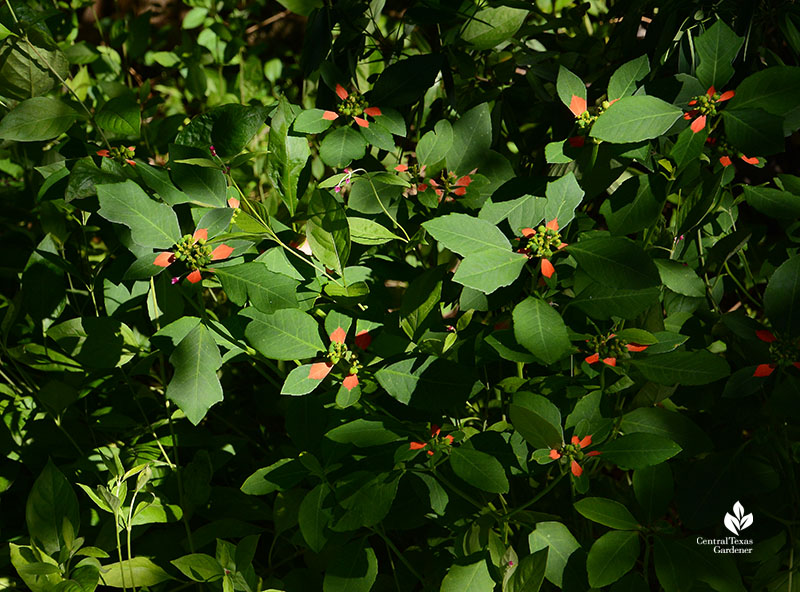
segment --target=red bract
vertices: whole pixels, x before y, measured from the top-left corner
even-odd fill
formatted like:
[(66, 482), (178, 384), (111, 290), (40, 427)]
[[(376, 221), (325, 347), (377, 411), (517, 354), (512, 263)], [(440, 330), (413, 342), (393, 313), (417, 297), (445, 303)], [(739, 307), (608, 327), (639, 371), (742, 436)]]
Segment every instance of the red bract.
[(369, 122), (360, 115), (375, 117), (382, 115), (380, 108), (368, 106), (359, 93), (350, 94), (342, 85), (337, 84), (335, 92), (342, 102), (337, 112), (324, 110), (323, 119), (332, 121), (338, 118), (340, 114), (353, 117), (354, 121), (361, 127), (369, 127)]
[(585, 99), (576, 95), (572, 95), (570, 102), (569, 108), (570, 110), (576, 118), (578, 117), (587, 110), (587, 103)]
[(132, 159), (135, 153), (135, 146), (123, 147), (113, 147), (110, 149), (104, 149), (96, 151), (97, 155), (104, 158), (110, 158), (119, 162), (124, 162), (131, 166), (136, 166), (136, 162)]
[(185, 278), (191, 283), (198, 283), (202, 278), (201, 269), (205, 268), (210, 262), (228, 258), (235, 249), (222, 243), (212, 250), (210, 246), (205, 244), (208, 239), (208, 230), (203, 228), (197, 228), (193, 235), (186, 235), (179, 240), (173, 251), (162, 252), (157, 254), (153, 262), (154, 265), (165, 268), (170, 266), (176, 261), (184, 261), (192, 270)]

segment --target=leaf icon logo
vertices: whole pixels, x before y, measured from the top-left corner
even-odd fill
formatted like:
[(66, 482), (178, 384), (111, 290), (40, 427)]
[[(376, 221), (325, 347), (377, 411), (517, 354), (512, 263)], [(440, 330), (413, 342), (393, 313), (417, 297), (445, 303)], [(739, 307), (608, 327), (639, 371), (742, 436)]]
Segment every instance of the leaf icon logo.
[(734, 534), (738, 536), (741, 531), (753, 524), (753, 517), (752, 513), (745, 515), (745, 510), (739, 501), (736, 501), (733, 507), (733, 515), (726, 513), (724, 519), (724, 524), (726, 528)]

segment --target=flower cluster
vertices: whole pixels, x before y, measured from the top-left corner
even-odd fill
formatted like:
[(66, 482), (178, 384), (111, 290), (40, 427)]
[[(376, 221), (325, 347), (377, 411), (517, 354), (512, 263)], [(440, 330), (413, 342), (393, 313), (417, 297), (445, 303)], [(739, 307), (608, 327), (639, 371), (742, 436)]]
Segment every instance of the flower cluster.
[(755, 370), (753, 375), (757, 377), (764, 377), (768, 376), (778, 367), (792, 365), (800, 369), (800, 341), (779, 338), (772, 332), (768, 330), (757, 330), (756, 335), (760, 340), (769, 344), (769, 351), (772, 362), (758, 365)]
[(548, 278), (552, 276), (555, 270), (550, 258), (557, 252), (569, 245), (561, 241), (559, 230), (558, 220), (554, 218), (545, 225), (539, 225), (538, 229), (528, 228), (522, 229), (522, 238), (518, 239), (519, 245), (517, 252), (527, 255), (530, 260), (535, 257), (541, 259), (541, 267), (542, 275)]
[(612, 333), (611, 334), (602, 336), (595, 336), (587, 340), (587, 349), (593, 353), (585, 358), (586, 362), (591, 365), (600, 361), (609, 366), (616, 366), (617, 359), (621, 357), (627, 357), (629, 352), (640, 352), (645, 350), (648, 346), (627, 342)]
[(471, 176), (478, 170), (474, 168), (468, 175), (458, 176), (450, 171), (442, 171), (438, 178), (429, 177), (425, 177), (426, 165), (412, 169), (407, 164), (400, 164), (395, 167), (395, 171), (402, 172), (409, 172), (414, 176), (419, 178), (412, 193), (421, 193), (426, 191), (430, 188), (434, 191), (438, 198), (439, 203), (443, 200), (448, 201), (453, 201), (451, 194), (457, 197), (462, 197), (466, 195), (467, 189), (473, 180)]
[(717, 150), (717, 151), (723, 155), (719, 157), (719, 162), (725, 167), (731, 166), (733, 162), (731, 155), (735, 155), (747, 164), (754, 165), (758, 165), (760, 161), (758, 157), (748, 157), (740, 152), (734, 150), (730, 145), (725, 142), (713, 137), (708, 137), (705, 142)]
[[(338, 327), (329, 335), (330, 343), (326, 361), (312, 364), (310, 369), (308, 378), (314, 380), (323, 380), (337, 364), (345, 375), (342, 384), (349, 392), (359, 384), (358, 373), (362, 366), (358, 358), (358, 354), (347, 346), (345, 342), (347, 333), (342, 327)], [(362, 330), (355, 335), (355, 345), (363, 351), (369, 347), (372, 339), (367, 330)]]
[(551, 449), (549, 455), (551, 459), (556, 460), (563, 458), (570, 461), (570, 466), (572, 474), (576, 477), (580, 477), (583, 472), (583, 467), (579, 464), (584, 458), (601, 455), (600, 451), (596, 451), (583, 452), (583, 449), (592, 444), (592, 436), (588, 435), (581, 439), (574, 435), (571, 440), (571, 444), (566, 444), (559, 450), (555, 449)]
[(133, 159), (135, 155), (135, 147), (133, 146), (126, 147), (121, 146), (119, 147), (112, 147), (109, 149), (103, 149), (96, 152), (97, 155), (104, 158), (110, 158), (120, 163), (124, 162), (132, 166), (137, 165)]
[(362, 95), (356, 91), (350, 93), (338, 83), (335, 92), (342, 102), (338, 108), (338, 113), (333, 111), (326, 110), (323, 114), (323, 119), (332, 121), (338, 118), (340, 114), (346, 116), (353, 117), (354, 121), (360, 126), (365, 128), (369, 127), (369, 123), (363, 115), (374, 117), (382, 115), (380, 108), (368, 106)]
[(415, 441), (410, 443), (409, 448), (411, 450), (419, 450), (428, 448), (427, 453), (430, 457), (434, 455), (434, 450), (444, 443), (449, 446), (453, 444), (453, 436), (448, 434), (448, 435), (441, 436), (441, 428), (435, 424), (431, 427), (429, 442)]
[[(159, 253), (153, 262), (154, 265), (166, 268), (176, 261), (181, 261), (191, 270), (186, 279), (191, 283), (197, 283), (202, 279), (201, 270), (214, 261), (228, 258), (234, 249), (227, 245), (221, 244), (214, 248), (206, 244), (208, 237), (207, 229), (198, 228), (193, 235), (184, 235), (176, 244), (173, 250)], [(173, 283), (179, 282), (179, 277), (173, 279)]]
[(594, 109), (594, 113), (590, 112), (587, 107), (587, 103), (585, 99), (576, 95), (572, 95), (569, 107), (576, 119), (576, 123), (582, 135), (571, 137), (567, 140), (572, 147), (582, 147), (585, 143), (585, 135), (595, 122), (600, 115), (619, 99), (603, 101), (599, 108)]
[(693, 120), (690, 126), (691, 130), (696, 134), (705, 128), (708, 117), (717, 115), (717, 105), (734, 97), (735, 91), (730, 90), (720, 94), (716, 90), (714, 86), (711, 86), (704, 95), (699, 95), (691, 99), (687, 105), (695, 107), (684, 114), (684, 120)]

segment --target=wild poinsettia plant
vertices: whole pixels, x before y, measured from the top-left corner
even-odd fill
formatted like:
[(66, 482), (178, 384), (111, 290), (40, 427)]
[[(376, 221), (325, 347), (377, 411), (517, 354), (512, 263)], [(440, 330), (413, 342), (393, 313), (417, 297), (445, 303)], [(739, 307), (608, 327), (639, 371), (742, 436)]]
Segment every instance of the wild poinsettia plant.
[(793, 2), (575, 2), (209, 2), (169, 3), (164, 11), (134, 10), (126, 3), (11, 0), (0, 4), (0, 149), (3, 273), (0, 310), (0, 588), (53, 592), (213, 590), (290, 592), (789, 591), (797, 587), (800, 432), (800, 171), (798, 165), (799, 14)]

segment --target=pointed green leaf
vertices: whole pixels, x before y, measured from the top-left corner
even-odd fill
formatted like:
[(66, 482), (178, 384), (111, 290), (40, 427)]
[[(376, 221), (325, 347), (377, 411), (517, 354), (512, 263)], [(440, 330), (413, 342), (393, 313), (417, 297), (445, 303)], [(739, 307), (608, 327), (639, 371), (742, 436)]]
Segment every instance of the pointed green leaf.
[(215, 268), (215, 276), (219, 278), (230, 300), (240, 306), (244, 306), (247, 300), (258, 310), (265, 313), (271, 313), (283, 308), (298, 308), (296, 293), (299, 283), (292, 278), (281, 274), (271, 272), (265, 264), (260, 262), (251, 262), (238, 265)]
[(508, 493), (509, 485), (502, 463), (494, 457), (486, 453), (462, 445), (453, 449), (450, 455), (450, 464), (456, 475), (467, 483), (479, 489), (493, 493)]
[(563, 319), (551, 306), (543, 301), (533, 297), (529, 297), (515, 307), (513, 313), (514, 333), (517, 341), (541, 361), (545, 365), (553, 364), (568, 354), (571, 349), (571, 345)]
[(639, 535), (635, 532), (613, 531), (605, 534), (595, 541), (590, 550), (586, 562), (586, 566), (589, 582), (592, 588), (601, 588), (615, 582), (633, 568), (639, 556), (640, 548)]
[(71, 549), (73, 538), (77, 535), (79, 527), (79, 509), (77, 497), (63, 473), (49, 460), (34, 483), (27, 500), (25, 515), (28, 531), (33, 542), (48, 554), (53, 554), (65, 547)]
[(586, 101), (587, 96), (585, 84), (578, 76), (563, 66), (559, 66), (559, 69), (556, 84), (556, 88), (559, 98), (566, 107), (570, 108), (572, 96), (576, 96)]
[(718, 91), (722, 91), (724, 86), (734, 74), (734, 70), (731, 64), (742, 46), (744, 39), (740, 37), (721, 20), (718, 21), (694, 41), (699, 63), (696, 69), (696, 76), (705, 87), (715, 86)]
[(638, 522), (626, 507), (622, 504), (616, 501), (610, 499), (599, 497), (588, 497), (575, 502), (574, 506), (578, 513), (590, 520), (599, 524), (618, 530), (635, 530), (638, 526)]
[(529, 546), (532, 553), (549, 548), (545, 576), (551, 583), (561, 588), (564, 570), (570, 557), (581, 546), (565, 525), (559, 522), (538, 522), (535, 529), (529, 536)]
[(293, 135), (289, 130), (300, 108), (292, 105), (282, 96), (276, 111), (273, 114), (270, 124), (269, 139), (268, 172), (270, 180), (278, 192), (289, 211), (293, 215), (304, 190), (300, 185), (302, 173), (310, 156), (308, 140), (305, 136)]
[(611, 462), (628, 469), (638, 469), (661, 463), (678, 454), (681, 450), (680, 446), (668, 438), (654, 434), (640, 432), (624, 435), (602, 446), (602, 461)]
[(96, 116), (96, 123), (103, 129), (118, 135), (125, 136), (138, 136), (140, 132), (141, 121), (140, 114), (140, 108), (133, 94), (129, 93), (125, 93), (110, 100), (104, 104)]
[(701, 385), (711, 383), (730, 375), (730, 367), (723, 357), (712, 354), (705, 350), (691, 352), (687, 351), (678, 351), (655, 355), (635, 360), (634, 364), (648, 380), (661, 384), (671, 385), (675, 384), (692, 385)]
[(495, 588), (495, 584), (490, 574), (485, 560), (482, 559), (476, 562), (466, 565), (454, 564), (450, 567), (447, 574), (443, 580), (440, 588), (440, 592), (492, 592)]
[(135, 557), (129, 560), (104, 565), (101, 574), (101, 584), (116, 588), (125, 588), (149, 586), (153, 586), (173, 578), (150, 559), (145, 557)]
[(122, 183), (97, 185), (98, 200), (100, 204), (99, 214), (110, 221), (130, 227), (132, 240), (141, 246), (165, 249), (171, 248), (181, 236), (176, 214), (171, 207), (153, 200), (134, 182), (129, 180)]
[(682, 115), (681, 109), (652, 96), (640, 95), (621, 98), (600, 115), (592, 127), (590, 134), (594, 138), (613, 143), (627, 143), (638, 142), (657, 137), (667, 131)]
[(267, 358), (278, 360), (294, 360), (314, 357), (317, 353), (325, 348), (319, 334), (317, 322), (309, 315), (297, 309), (282, 309), (270, 314), (265, 314), (251, 308), (246, 308), (241, 314), (252, 319), (245, 329), (245, 335), (256, 350)]
[(584, 195), (584, 192), (579, 185), (575, 177), (574, 173), (570, 172), (560, 178), (547, 184), (546, 191), (545, 220), (549, 222), (554, 219), (557, 219), (559, 228), (563, 229), (574, 217), (574, 211), (580, 204)]
[(300, 531), (311, 550), (318, 553), (328, 540), (325, 531), (331, 517), (331, 512), (326, 506), (326, 500), (329, 493), (328, 486), (321, 482), (305, 496), (299, 507), (298, 520)]
[(332, 558), (323, 580), (323, 592), (370, 592), (378, 574), (378, 563), (376, 555), (372, 548), (367, 544), (367, 539), (361, 539), (342, 546)]
[(567, 250), (577, 261), (580, 268), (593, 279), (609, 287), (635, 290), (660, 285), (660, 279), (658, 271), (653, 262), (637, 243), (627, 238), (619, 237), (599, 237), (580, 241), (569, 246)]
[(319, 151), (320, 157), (324, 163), (336, 168), (341, 168), (345, 167), (354, 160), (362, 159), (366, 152), (366, 148), (367, 144), (364, 138), (355, 130), (350, 127), (339, 127), (325, 136), (320, 145)]
[(627, 62), (618, 68), (611, 76), (609, 82), (607, 95), (609, 101), (632, 95), (636, 89), (636, 84), (650, 72), (650, 67), (647, 55), (643, 55)]
[(47, 97), (35, 97), (22, 101), (0, 120), (0, 139), (25, 142), (49, 140), (58, 136), (67, 130), (78, 119), (78, 113), (71, 107), (58, 99)]
[(417, 158), (420, 165), (427, 166), (431, 166), (443, 160), (452, 147), (453, 143), (454, 135), (452, 126), (448, 120), (443, 119), (436, 122), (434, 129), (426, 133), (420, 140), (416, 148)]
[(319, 190), (314, 192), (308, 206), (309, 219), (306, 225), (306, 234), (314, 256), (327, 267), (333, 269), (341, 276), (349, 258), (351, 246), (350, 232), (347, 218), (342, 205), (327, 191)]
[(453, 126), (453, 143), (446, 156), (447, 169), (457, 175), (463, 175), (478, 167), (485, 156), (486, 151), (490, 148), (492, 139), (492, 131), (491, 112), (488, 103), (482, 103), (466, 112)]
[(178, 406), (195, 426), (204, 418), (210, 407), (223, 400), (223, 392), (216, 372), (223, 363), (217, 345), (205, 325), (199, 324), (183, 338), (169, 359), (176, 372), (167, 387), (166, 396)]
[(800, 255), (794, 255), (780, 265), (771, 276), (764, 294), (764, 306), (766, 314), (775, 328), (793, 337), (800, 335)]

